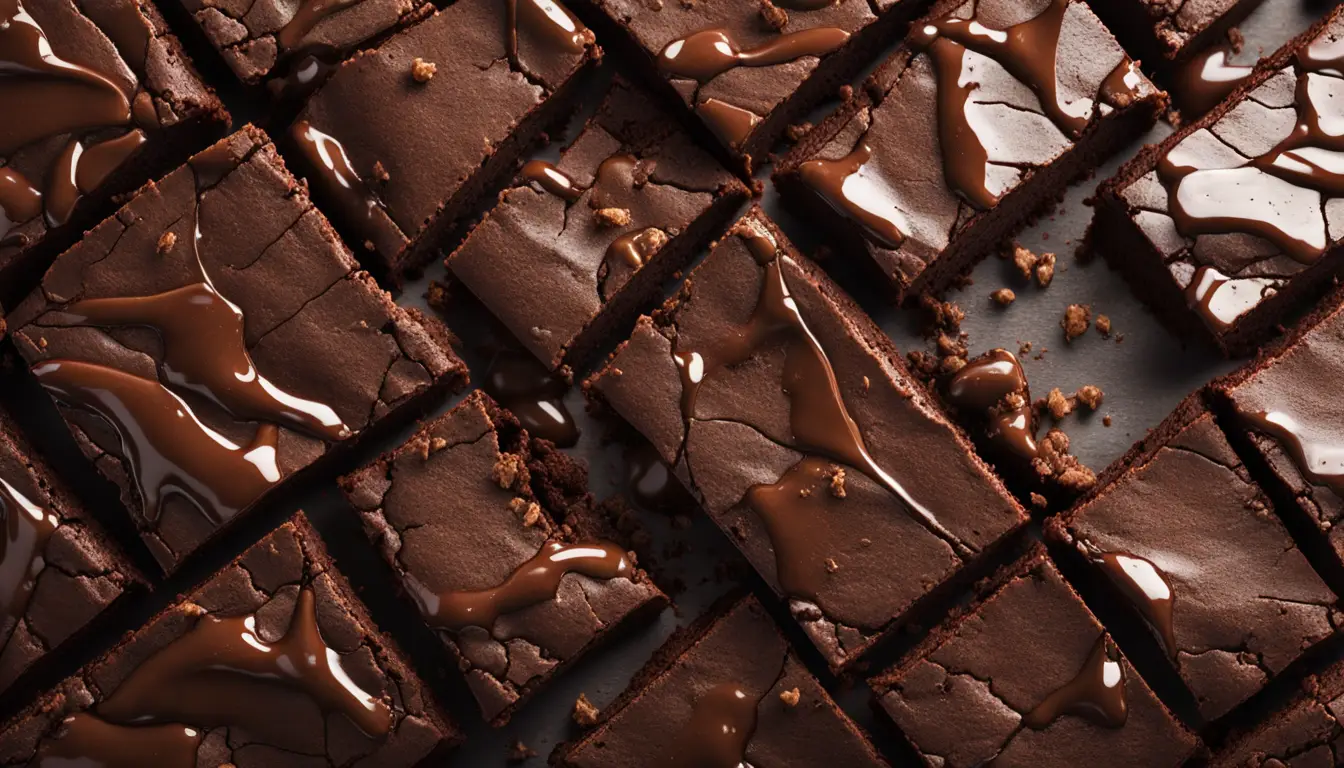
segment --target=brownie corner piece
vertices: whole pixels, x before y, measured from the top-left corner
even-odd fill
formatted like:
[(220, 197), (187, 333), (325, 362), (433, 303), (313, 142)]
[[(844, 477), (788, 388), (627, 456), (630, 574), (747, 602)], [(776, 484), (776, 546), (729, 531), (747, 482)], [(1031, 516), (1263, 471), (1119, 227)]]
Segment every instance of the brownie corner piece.
[(602, 55), (591, 32), (557, 2), (467, 0), (454, 3), (343, 62), (309, 101), (292, 126), (288, 138), (317, 199), (359, 252), (394, 280), (429, 261), (451, 231), (473, 214), (485, 195), (512, 172), (518, 159), (544, 131), (574, 107), (574, 90)]
[[(1061, 194), (1070, 181), (1095, 168), (1105, 157), (1152, 126), (1168, 99), (1137, 67), (1083, 0), (971, 0), (939, 3), (930, 15), (914, 23), (907, 41), (868, 79), (864, 91), (807, 134), (772, 175), (787, 204), (830, 229), (840, 243), (870, 264), (898, 299), (941, 290)], [(975, 74), (963, 87), (963, 71)]]
[(678, 296), (656, 316), (640, 318), (633, 333), (584, 387), (595, 401), (643, 435), (776, 593), (787, 600), (793, 615), (834, 669), (848, 667), (872, 644), (984, 565), (986, 557), (1024, 524), (1028, 516), (962, 434), (900, 364), (888, 337), (815, 265), (798, 253), (759, 208), (753, 208), (730, 229), (686, 280)]
[(1344, 721), (1344, 663), (1336, 661), (1323, 670), (1305, 679), (1297, 693), (1286, 703), (1252, 725), (1235, 731), (1213, 755), (1207, 764), (1212, 768), (1275, 768), (1279, 766), (1336, 766), (1344, 762)]
[(132, 190), (224, 134), (231, 117), (212, 89), (203, 82), (182, 47), (150, 0), (22, 0), (14, 0), (0, 11), (0, 22), (18, 36), (9, 55), (17, 69), (5, 78), (10, 82), (0, 100), (5, 128), (0, 144), (0, 302), (10, 305), (38, 280), (52, 258), (113, 209), (113, 196)]
[(552, 368), (581, 366), (614, 333), (629, 326), (640, 309), (656, 303), (667, 280), (687, 263), (751, 195), (746, 186), (697, 145), (674, 118), (642, 90), (617, 77), (594, 116), (554, 164), (534, 159), (447, 261), (452, 273), (539, 359)]
[(973, 601), (890, 669), (870, 681), (878, 706), (899, 728), (927, 765), (963, 768), (991, 764), (1049, 766), (1116, 765), (1176, 768), (1195, 752), (1199, 741), (1170, 713), (1046, 555), (1044, 548), (1037, 544), (1019, 560), (1002, 569), (990, 593)]
[(101, 614), (125, 595), (145, 585), (141, 574), (21, 432), (4, 405), (0, 405), (0, 521), (4, 526), (0, 549), (0, 626), (0, 694), (31, 670), (44, 664), (90, 627)]
[(886, 768), (888, 764), (790, 649), (768, 613), (752, 596), (721, 602), (691, 627), (679, 631), (658, 651), (615, 702), (600, 713), (597, 726), (577, 740), (557, 746), (550, 763), (563, 768), (608, 768), (666, 763), (681, 765), (840, 765), (858, 768)]
[(8, 318), (16, 346), (40, 384), (54, 398), (76, 441), (102, 474), (113, 482), (149, 549), (167, 571), (292, 476), (376, 429), (389, 428), (424, 406), (432, 396), (465, 383), (466, 367), (447, 344), (448, 332), (423, 314), (402, 309), (364, 273), (285, 167), (265, 133), (249, 126), (192, 157), (184, 166), (146, 187), (55, 262), (40, 286)]
[(639, 618), (659, 612), (669, 601), (636, 564), (624, 544), (600, 537), (606, 528), (591, 507), (586, 474), (560, 456), (538, 457), (515, 417), (478, 391), (387, 455), (341, 480), (342, 489), (359, 514), (366, 532), (381, 553), (425, 623), (437, 633), (464, 676), (485, 718), (499, 726), (562, 669)]
[(1087, 0), (1095, 11), (1115, 33), (1132, 53), (1154, 71), (1167, 74), (1225, 36), (1233, 26), (1243, 19), (1259, 5), (1259, 0), (1206, 0), (1197, 4), (1173, 3), (1166, 0)]
[(1344, 11), (1337, 10), (1273, 55), (1229, 101), (1128, 162), (1099, 189), (1099, 202), (1089, 238), (1168, 324), (1186, 336), (1207, 339), (1229, 356), (1250, 355), (1328, 288), (1344, 257), (1339, 240), (1339, 209), (1332, 199), (1339, 181), (1338, 171), (1316, 163), (1317, 152), (1331, 152), (1339, 141), (1319, 126), (1344, 116), (1335, 94), (1343, 90)]
[(1192, 694), (1198, 717), (1207, 723), (1220, 719), (1291, 667), (1300, 668), (1334, 634), (1338, 616), (1337, 599), (1296, 544), (1277, 515), (1273, 503), (1252, 478), (1211, 413), (1194, 396), (1154, 431), (1149, 439), (1106, 473), (1093, 496), (1055, 523), (1053, 534), (1064, 542), (1086, 578), (1098, 585), (1106, 598), (1122, 608), (1123, 620), (1148, 631), (1154, 657), (1165, 658), (1169, 668)]
[(459, 742), (462, 734), (446, 717), (396, 646), (378, 629), (346, 580), (335, 568), (318, 534), (300, 512), (112, 648), (0, 728), (0, 765), (71, 764), (188, 766), (232, 764), (241, 768), (308, 761), (331, 765), (354, 764), (409, 768)]

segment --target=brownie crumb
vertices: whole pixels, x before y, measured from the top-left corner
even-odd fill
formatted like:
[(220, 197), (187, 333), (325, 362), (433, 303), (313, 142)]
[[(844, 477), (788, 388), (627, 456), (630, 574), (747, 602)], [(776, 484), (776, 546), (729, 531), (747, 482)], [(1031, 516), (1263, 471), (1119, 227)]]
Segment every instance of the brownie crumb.
[(1061, 324), (1065, 334), (1065, 339), (1069, 342), (1083, 335), (1090, 328), (1091, 310), (1087, 305), (1071, 304), (1066, 309)]
[(585, 693), (580, 693), (574, 704), (572, 715), (573, 721), (580, 726), (586, 728), (590, 728), (596, 725), (598, 721), (599, 710), (587, 699)]
[(427, 61), (417, 56), (413, 61), (411, 71), (413, 79), (419, 83), (428, 83), (436, 73), (438, 67), (434, 63)]
[(1038, 257), (1035, 253), (1019, 244), (1015, 243), (1013, 247), (1012, 258), (1015, 267), (1021, 274), (1024, 279), (1030, 280), (1038, 261)]
[(519, 456), (506, 453), (501, 455), (492, 469), (491, 479), (503, 489), (511, 489), (525, 487), (529, 479), (525, 463)]
[(1100, 313), (1095, 319), (1093, 324), (1098, 333), (1105, 338), (1109, 338), (1111, 333), (1111, 322), (1109, 316)]
[(792, 124), (786, 128), (786, 135), (790, 142), (798, 142), (812, 130), (814, 126), (809, 122), (802, 122), (804, 123)]
[(603, 208), (597, 209), (594, 213), (599, 225), (609, 227), (621, 227), (628, 226), (632, 221), (632, 216), (628, 209), (611, 207), (613, 208)]
[(1032, 342), (1028, 341), (1026, 342), (1021, 342), (1019, 346), (1018, 355), (1021, 356), (1025, 356), (1029, 354), (1033, 347)]
[(1101, 405), (1104, 395), (1103, 391), (1098, 387), (1094, 385), (1085, 385), (1077, 390), (1074, 397), (1079, 402), (1090, 410), (1094, 411)]
[(936, 342), (936, 347), (939, 355), (943, 357), (968, 357), (968, 348), (964, 339), (960, 336), (955, 337), (940, 333)]
[(830, 487), (832, 496), (836, 498), (842, 499), (846, 498), (845, 478), (846, 474), (844, 468), (840, 467), (835, 467), (832, 474)]
[(1048, 394), (1045, 402), (1048, 410), (1054, 420), (1061, 420), (1072, 412), (1073, 406), (1069, 399), (1065, 397), (1059, 388), (1053, 388)]
[(1066, 490), (1076, 493), (1082, 492), (1096, 484), (1096, 477), (1093, 471), (1069, 453), (1070, 441), (1066, 434), (1058, 429), (1051, 429), (1039, 443), (1038, 458), (1033, 461), (1033, 467), (1042, 478), (1052, 478), (1055, 484)]
[(1045, 509), (1048, 505), (1048, 500), (1042, 495), (1033, 491), (1030, 495), (1030, 501), (1033, 507), (1037, 509)]
[(375, 179), (381, 183), (387, 183), (390, 179), (390, 175), (381, 161), (375, 161), (373, 168), (373, 175)]
[(967, 365), (967, 358), (960, 356), (946, 356), (941, 359), (939, 368), (942, 375), (951, 375), (956, 373)]
[(826, 569), (829, 573), (834, 573), (838, 571), (840, 567), (834, 558), (826, 558), (824, 562)]
[(1056, 255), (1053, 253), (1045, 253), (1040, 255), (1038, 262), (1035, 267), (1035, 275), (1038, 285), (1042, 288), (1048, 287), (1052, 281), (1055, 273)]
[(1112, 426), (1113, 421), (1112, 416), (1108, 414), (1104, 416), (1102, 420), (1103, 426), (1108, 427)]
[(183, 601), (179, 607), (179, 611), (185, 615), (191, 617), (198, 617), (206, 615), (208, 612), (205, 608), (196, 603), (189, 601)]
[(508, 762), (513, 763), (523, 762), (537, 755), (537, 752), (525, 744), (521, 741), (517, 741), (507, 750), (507, 758)]
[(779, 694), (781, 702), (787, 707), (791, 708), (796, 706), (800, 703), (801, 695), (799, 689), (795, 687), (789, 690), (783, 691)]
[(1001, 306), (1005, 307), (1011, 304), (1015, 301), (1016, 295), (1011, 289), (1006, 288), (1002, 288), (990, 293), (991, 300)]
[(1243, 50), (1245, 40), (1243, 34), (1237, 27), (1231, 27), (1227, 33), (1227, 38), (1233, 53), (1238, 54)]
[(510, 502), (509, 506), (511, 511), (520, 517), (523, 524), (527, 527), (535, 527), (541, 522), (542, 518), (540, 505), (534, 501), (529, 501), (520, 497), (515, 497)]
[(177, 241), (177, 235), (170, 231), (165, 231), (160, 237), (157, 243), (156, 251), (159, 256), (167, 255), (174, 247)]
[(847, 103), (853, 99), (854, 93), (853, 87), (851, 85), (845, 84), (838, 89), (838, 96), (841, 101)]
[(440, 437), (435, 437), (430, 442), (430, 446), (431, 452), (436, 453), (447, 448), (449, 442), (445, 439)]
[(957, 331), (965, 318), (965, 312), (956, 303), (940, 301), (931, 295), (925, 294), (920, 297), (921, 306), (925, 313), (931, 330), (943, 330), (951, 332)]
[(762, 18), (769, 27), (777, 31), (781, 31), (787, 26), (789, 19), (787, 12), (782, 8), (778, 7), (769, 0), (760, 0), (759, 7), (760, 14)]

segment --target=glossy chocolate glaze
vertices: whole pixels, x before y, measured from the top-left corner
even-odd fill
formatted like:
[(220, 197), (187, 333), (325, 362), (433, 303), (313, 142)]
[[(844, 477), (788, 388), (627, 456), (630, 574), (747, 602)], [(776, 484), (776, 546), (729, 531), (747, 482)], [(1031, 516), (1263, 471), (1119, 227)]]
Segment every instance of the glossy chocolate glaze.
[(1225, 99), (1253, 73), (1254, 67), (1250, 65), (1237, 65), (1228, 63), (1233, 54), (1230, 43), (1225, 43), (1201, 52), (1182, 65), (1174, 74), (1173, 88), (1182, 108), (1183, 117), (1190, 118), (1203, 114)]
[(28, 606), (37, 577), (46, 566), (45, 555), (46, 544), (59, 525), (59, 520), (52, 514), (26, 497), (2, 477), (0, 477), (0, 574), (0, 648), (5, 647)]
[(510, 350), (500, 350), (492, 358), (481, 386), (492, 397), (516, 416), (530, 435), (551, 441), (560, 447), (570, 447), (577, 443), (580, 432), (576, 422), (564, 403), (563, 397), (568, 387), (530, 354)]
[(1125, 693), (1125, 674), (1117, 651), (1103, 632), (1076, 677), (1050, 694), (1022, 718), (1027, 727), (1037, 730), (1045, 729), (1064, 715), (1074, 715), (1086, 718), (1106, 727), (1113, 728), (1123, 727), (1128, 717), (1128, 709)]
[(1174, 611), (1175, 595), (1170, 582), (1162, 571), (1146, 559), (1126, 552), (1107, 552), (1091, 551), (1089, 557), (1121, 592), (1126, 595), (1157, 636), (1166, 651), (1174, 658), (1177, 650), (1174, 623)]
[(720, 28), (705, 29), (670, 43), (659, 53), (658, 67), (665, 75), (704, 83), (738, 66), (757, 67), (773, 66), (796, 60), (805, 56), (822, 56), (841, 48), (849, 40), (849, 33), (837, 28), (817, 27), (780, 35), (759, 46), (744, 50), (728, 31)]
[(391, 248), (396, 253), (405, 237), (396, 227), (382, 200), (368, 183), (354, 170), (342, 145), (335, 137), (323, 132), (305, 120), (297, 120), (290, 129), (292, 138), (312, 169), (323, 176), (322, 188), (335, 198), (335, 202), (353, 222), (358, 231), (381, 249)]
[(966, 411), (975, 418), (987, 419), (987, 435), (1006, 452), (1028, 463), (1040, 455), (1035, 435), (1035, 422), (1026, 375), (1015, 355), (1005, 349), (993, 349), (968, 363), (949, 380), (946, 390), (947, 401), (955, 408)]
[(677, 768), (741, 768), (744, 764), (747, 747), (756, 729), (758, 698), (748, 695), (735, 683), (721, 683), (709, 688), (697, 697), (692, 708), (691, 717), (683, 727), (673, 752), (668, 757), (668, 764)]
[(583, 189), (576, 184), (573, 179), (561, 171), (553, 164), (547, 161), (534, 159), (526, 163), (519, 174), (525, 182), (536, 184), (548, 193), (564, 199), (569, 202), (574, 202), (582, 195)]

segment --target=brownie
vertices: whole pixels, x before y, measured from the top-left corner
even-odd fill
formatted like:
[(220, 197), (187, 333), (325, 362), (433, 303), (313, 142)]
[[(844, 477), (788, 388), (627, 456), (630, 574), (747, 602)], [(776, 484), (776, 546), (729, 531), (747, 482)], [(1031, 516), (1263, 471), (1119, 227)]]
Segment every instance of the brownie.
[(632, 3), (619, 0), (579, 0), (579, 8), (591, 8), (599, 18), (604, 39), (621, 48), (627, 60), (638, 63), (647, 78), (698, 118), (745, 174), (752, 175), (766, 160), (773, 145), (789, 125), (800, 122), (817, 103), (833, 94), (904, 31), (904, 26), (923, 4), (917, 0), (779, 0), (724, 0), (720, 2), (664, 2)]
[(1122, 620), (1149, 630), (1154, 656), (1164, 660), (1193, 695), (1198, 716), (1208, 723), (1226, 714), (1303, 656), (1314, 644), (1332, 635), (1339, 619), (1336, 600), (1285, 529), (1268, 498), (1253, 481), (1198, 395), (1189, 399), (1132, 452), (1106, 472), (1095, 495), (1049, 527), (1052, 537), (1067, 543), (1087, 578), (1095, 581), (1112, 604), (1123, 607)]
[(1341, 179), (1318, 154), (1336, 151), (1340, 141), (1324, 127), (1344, 116), (1337, 94), (1344, 90), (1344, 11), (1337, 10), (1317, 27), (1285, 46), (1229, 101), (1156, 146), (1146, 148), (1101, 187), (1091, 237), (1108, 260), (1133, 284), (1137, 293), (1180, 333), (1210, 340), (1229, 355), (1248, 354), (1273, 335), (1279, 325), (1325, 290), (1344, 258), (1338, 237), (1340, 208), (1324, 200), (1335, 194)]
[(1210, 760), (1210, 768), (1331, 768), (1344, 764), (1344, 663), (1337, 661), (1321, 672), (1306, 679), (1301, 689), (1288, 703), (1254, 726), (1238, 733)]
[(1263, 0), (1200, 0), (1176, 2), (1169, 0), (1088, 0), (1098, 15), (1112, 28), (1128, 49), (1150, 69), (1165, 73), (1186, 62), (1228, 34), (1230, 29), (1258, 6)]
[(302, 513), (298, 514), (105, 653), (33, 703), (0, 730), (0, 765), (149, 765), (175, 767), (314, 765), (410, 766), (460, 740), (458, 729), (447, 721), (394, 642), (380, 632)]
[(591, 32), (557, 4), (496, 0), (462, 0), (346, 61), (312, 97), (291, 128), (290, 137), (317, 201), (332, 213), (339, 227), (393, 278), (430, 261), (455, 223), (473, 213), (483, 193), (511, 174), (518, 158), (548, 126), (574, 107), (574, 87), (601, 56)]
[(230, 116), (212, 90), (202, 82), (182, 47), (150, 0), (7, 0), (0, 14), (10, 72), (0, 100), (0, 282), (0, 302), (10, 305), (35, 283), (52, 258), (113, 209), (111, 199), (165, 171), (225, 133)]
[(248, 127), (200, 153), (160, 181), (152, 183), (58, 259), (41, 284), (8, 318), (19, 350), (39, 382), (57, 402), (71, 432), (100, 472), (119, 487), (121, 498), (150, 550), (167, 570), (294, 475), (386, 421), (389, 429), (444, 389), (464, 384), (467, 370), (448, 345), (447, 331), (435, 321), (397, 306), (354, 261), (259, 129)]
[(694, 143), (677, 122), (640, 91), (618, 78), (599, 108), (555, 165), (538, 159), (527, 163), (515, 186), (503, 192), (498, 203), (446, 262), (455, 276), (538, 358), (552, 367), (582, 365), (598, 345), (627, 330), (639, 310), (661, 298), (664, 283), (713, 235), (718, 233), (751, 192)]
[(897, 665), (870, 681), (878, 706), (896, 723), (929, 768), (968, 768), (984, 765), (1046, 768), (1080, 766), (1178, 767), (1195, 749), (1198, 741), (1174, 718), (1037, 544), (1024, 557), (1003, 569), (989, 595), (975, 600), (905, 655)]
[(988, 551), (1023, 524), (1027, 514), (920, 385), (902, 368), (887, 336), (815, 265), (799, 254), (757, 207), (743, 217), (690, 275), (678, 294), (657, 316), (641, 318), (632, 335), (586, 385), (591, 395), (646, 438), (790, 610), (833, 668), (845, 668), (873, 643), (975, 570)]
[(528, 435), (513, 416), (479, 391), (411, 437), (404, 445), (341, 481), (342, 490), (359, 513), (367, 533), (396, 574), (410, 602), (443, 641), (462, 672), (486, 719), (500, 726), (556, 673), (636, 617), (656, 614), (668, 601), (620, 545), (592, 534), (601, 521), (562, 509), (532, 490), (532, 486), (569, 482), (563, 477), (552, 478), (549, 464), (533, 456)]
[(552, 765), (570, 768), (624, 767), (660, 764), (687, 766), (736, 766), (833, 765), (880, 768), (888, 765), (794, 654), (768, 614), (753, 597), (723, 601), (696, 624), (673, 635), (636, 676), (627, 690), (601, 714), (598, 726), (575, 741), (560, 745), (552, 756)]
[(1293, 338), (1248, 366), (1214, 383), (1215, 404), (1225, 413), (1234, 445), (1240, 448), (1254, 474), (1263, 482), (1284, 518), (1299, 523), (1297, 530), (1305, 534), (1337, 569), (1344, 567), (1344, 473), (1339, 446), (1344, 430), (1344, 412), (1333, 383), (1344, 373), (1344, 293), (1337, 292), (1314, 315), (1306, 320)]
[(943, 0), (866, 84), (865, 90), (807, 134), (777, 168), (774, 179), (789, 206), (830, 228), (846, 251), (863, 254), (898, 297), (940, 290), (1061, 194), (1067, 182), (1092, 169), (1110, 153), (1151, 126), (1166, 102), (1082, 0)]
[(0, 693), (86, 630), (110, 605), (143, 584), (143, 578), (64, 483), (24, 437), (4, 406), (0, 406), (0, 522), (5, 526), (0, 533)]

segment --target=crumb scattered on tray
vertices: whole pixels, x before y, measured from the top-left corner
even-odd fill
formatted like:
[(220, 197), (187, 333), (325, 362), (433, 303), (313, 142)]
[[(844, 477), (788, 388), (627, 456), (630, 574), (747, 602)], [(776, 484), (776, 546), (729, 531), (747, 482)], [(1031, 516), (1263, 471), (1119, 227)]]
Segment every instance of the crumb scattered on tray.
[(1015, 301), (1016, 295), (1011, 289), (1006, 288), (1002, 288), (990, 293), (990, 299), (999, 305), (1005, 307), (1011, 304)]
[(1098, 332), (1105, 338), (1109, 338), (1111, 334), (1111, 319), (1106, 315), (1102, 314), (1098, 314), (1094, 321), (1094, 326)]
[(1035, 268), (1035, 275), (1037, 283), (1041, 288), (1045, 288), (1049, 286), (1053, 279), (1055, 273), (1056, 255), (1053, 253), (1045, 253), (1040, 255), (1038, 262)]
[(1054, 388), (1048, 393), (1045, 403), (1046, 408), (1049, 412), (1053, 419), (1057, 421), (1062, 419), (1071, 413), (1073, 409), (1073, 405), (1068, 398), (1063, 395), (1062, 391), (1058, 388)]
[(1048, 507), (1048, 500), (1042, 495), (1033, 491), (1030, 495), (1030, 501), (1033, 507), (1042, 510)]
[(1104, 416), (1102, 420), (1103, 426), (1108, 427), (1112, 426), (1113, 421), (1112, 416), (1108, 414)]
[(769, 27), (777, 31), (782, 31), (788, 24), (789, 18), (787, 13), (784, 9), (777, 6), (769, 0), (760, 0), (759, 9), (762, 18)]
[(595, 726), (598, 721), (599, 710), (587, 699), (585, 693), (580, 693), (574, 704), (572, 715), (573, 721), (582, 727), (587, 728)]
[(1086, 305), (1070, 304), (1066, 309), (1061, 323), (1065, 336), (1066, 341), (1071, 341), (1083, 335), (1088, 329), (1090, 325), (1091, 315), (1090, 307)]
[(1011, 257), (1015, 267), (1021, 274), (1024, 279), (1030, 280), (1033, 274), (1038, 261), (1038, 257), (1035, 253), (1019, 244), (1014, 243)]
[(1090, 410), (1094, 411), (1100, 406), (1103, 401), (1104, 393), (1100, 388), (1094, 385), (1085, 385), (1078, 389), (1074, 397), (1077, 401)]
[(516, 763), (525, 761), (537, 755), (536, 751), (525, 744), (521, 741), (517, 741), (508, 749), (507, 756), (507, 760), (512, 763)]

